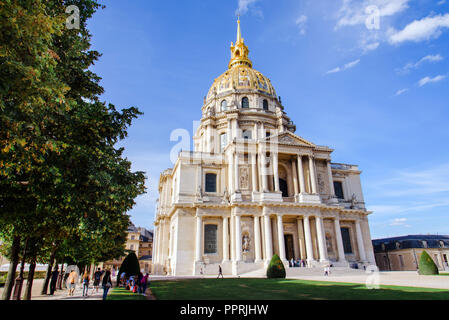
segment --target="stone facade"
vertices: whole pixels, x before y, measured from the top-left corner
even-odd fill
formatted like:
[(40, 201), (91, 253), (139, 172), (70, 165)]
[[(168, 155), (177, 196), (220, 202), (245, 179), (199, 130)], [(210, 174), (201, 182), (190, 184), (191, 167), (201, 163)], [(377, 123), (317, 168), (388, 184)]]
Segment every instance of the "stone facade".
[[(155, 235), (153, 269), (154, 274), (187, 275), (216, 274), (220, 263), (224, 274), (239, 274), (266, 267), (273, 254), (277, 253), (285, 264), (291, 259), (305, 259), (310, 267), (331, 263), (335, 266), (348, 266), (349, 262), (362, 265), (375, 263), (367, 217), (370, 213), (365, 208), (358, 166), (352, 165), (331, 163), (332, 149), (314, 144), (295, 134), (296, 126), (289, 118), (269, 79), (253, 68), (248, 56), (248, 50), (241, 35), (239, 21), (236, 44), (231, 44), (231, 60), (228, 70), (216, 79), (204, 100), (201, 123), (194, 137), (194, 151), (181, 151), (173, 168), (165, 170), (160, 177), (158, 207), (155, 222)], [(336, 197), (334, 181), (341, 190)]]

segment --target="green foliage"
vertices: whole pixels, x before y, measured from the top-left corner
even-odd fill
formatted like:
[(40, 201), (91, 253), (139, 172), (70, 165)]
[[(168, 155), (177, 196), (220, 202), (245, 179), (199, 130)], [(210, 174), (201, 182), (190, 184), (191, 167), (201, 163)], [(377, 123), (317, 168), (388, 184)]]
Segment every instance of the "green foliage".
[(421, 255), (419, 262), (419, 274), (422, 275), (438, 275), (439, 273), (438, 269), (436, 265), (433, 260), (428, 253), (424, 250)]
[(135, 253), (131, 251), (125, 258), (120, 267), (118, 276), (120, 277), (123, 272), (125, 272), (127, 277), (134, 275), (138, 275), (140, 271), (140, 268), (138, 259)]
[[(56, 249), (58, 262), (66, 259), (83, 265), (103, 261), (123, 255), (129, 217), (125, 213), (134, 206), (136, 197), (145, 192), (144, 172), (131, 172), (131, 164), (123, 155), (124, 149), (115, 145), (126, 137), (128, 128), (141, 113), (134, 107), (117, 110), (115, 106), (101, 101), (99, 97), (105, 90), (99, 85), (100, 77), (89, 69), (102, 54), (91, 49), (91, 37), (86, 23), (100, 6), (96, 0), (24, 0), (20, 1), (0, 1), (0, 238), (8, 248), (13, 238), (20, 237), (20, 254), (27, 239), (30, 250), (25, 259), (45, 263)], [(65, 27), (66, 15), (65, 10), (68, 5), (76, 5), (80, 10), (80, 30), (70, 30)]]
[(284, 266), (282, 262), (277, 254), (274, 254), (271, 260), (267, 269), (267, 278), (285, 278), (286, 276), (286, 272)]

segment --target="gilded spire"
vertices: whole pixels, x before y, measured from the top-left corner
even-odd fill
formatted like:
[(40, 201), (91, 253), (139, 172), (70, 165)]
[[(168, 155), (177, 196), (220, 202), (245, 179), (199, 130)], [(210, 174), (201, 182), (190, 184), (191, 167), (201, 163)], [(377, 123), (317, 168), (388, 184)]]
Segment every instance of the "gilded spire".
[(232, 68), (233, 66), (240, 65), (244, 65), (248, 66), (252, 69), (252, 63), (250, 59), (248, 57), (249, 52), (248, 47), (244, 44), (244, 40), (241, 35), (240, 19), (239, 15), (237, 22), (237, 39), (235, 45), (231, 42), (231, 60), (229, 64), (229, 68)]

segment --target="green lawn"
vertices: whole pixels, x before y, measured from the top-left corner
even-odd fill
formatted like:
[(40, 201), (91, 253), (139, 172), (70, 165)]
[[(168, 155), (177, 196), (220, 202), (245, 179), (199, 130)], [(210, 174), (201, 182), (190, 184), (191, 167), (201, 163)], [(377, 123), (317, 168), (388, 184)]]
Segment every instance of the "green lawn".
[(108, 293), (107, 300), (147, 300), (145, 296), (142, 295), (137, 293), (133, 293), (123, 288), (112, 288), (110, 292)]
[(165, 300), (249, 300), (321, 300), (325, 299), (360, 300), (376, 300), (380, 299), (395, 300), (449, 300), (449, 291), (440, 289), (388, 286), (382, 286), (377, 290), (368, 290), (364, 284), (342, 283), (287, 279), (257, 279), (231, 278), (229, 279), (211, 279), (164, 281), (151, 281), (151, 289), (156, 299)]

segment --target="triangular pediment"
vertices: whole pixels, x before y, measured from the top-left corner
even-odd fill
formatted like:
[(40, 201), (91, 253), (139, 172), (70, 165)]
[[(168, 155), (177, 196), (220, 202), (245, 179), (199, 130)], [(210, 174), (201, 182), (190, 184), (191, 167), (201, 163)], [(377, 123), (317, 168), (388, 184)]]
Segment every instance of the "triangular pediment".
[(316, 147), (316, 145), (309, 141), (288, 131), (280, 133), (281, 134), (271, 136), (264, 139), (264, 141), (269, 142), (269, 141), (276, 142), (280, 144), (290, 145), (295, 146), (312, 147)]

